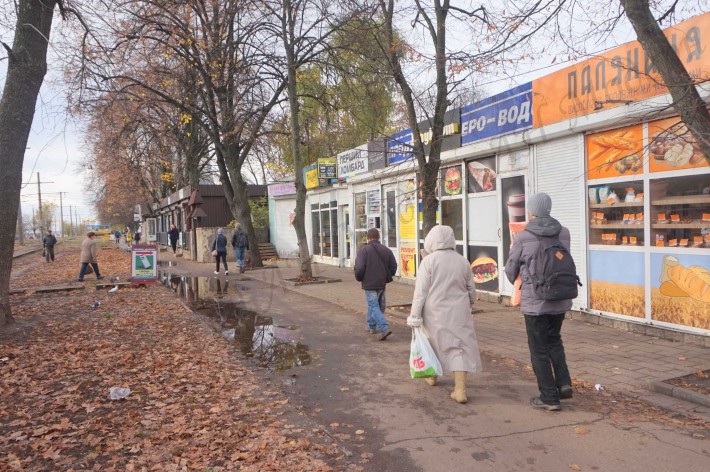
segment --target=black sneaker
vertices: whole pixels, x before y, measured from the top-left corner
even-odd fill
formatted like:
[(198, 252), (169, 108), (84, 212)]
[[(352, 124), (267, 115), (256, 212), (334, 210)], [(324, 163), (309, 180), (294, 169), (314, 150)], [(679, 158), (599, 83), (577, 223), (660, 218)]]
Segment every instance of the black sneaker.
[(392, 333), (392, 331), (388, 329), (382, 332), (382, 336), (380, 337), (380, 341), (383, 341), (387, 339), (387, 337), (391, 335)]
[(559, 388), (559, 395), (560, 399), (571, 399), (573, 396), (573, 388), (569, 385), (564, 385)]
[(561, 408), (559, 404), (549, 404), (545, 403), (538, 397), (532, 397), (530, 400), (530, 405), (535, 408), (541, 409), (545, 409), (549, 411), (560, 411)]
[(101, 276), (97, 276), (96, 279), (99, 280), (103, 279), (105, 277)]

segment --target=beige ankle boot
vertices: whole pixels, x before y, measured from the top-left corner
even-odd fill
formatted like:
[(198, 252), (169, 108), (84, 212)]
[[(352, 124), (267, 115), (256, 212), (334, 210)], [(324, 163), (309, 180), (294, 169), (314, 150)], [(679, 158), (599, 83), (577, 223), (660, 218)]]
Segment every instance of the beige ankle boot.
[(429, 377), (424, 379), (429, 386), (436, 386), (438, 382), (438, 377), (434, 376), (436, 377)]
[(451, 398), (458, 402), (463, 404), (467, 402), (466, 387), (466, 382), (467, 372), (463, 371), (455, 371), (454, 374), (455, 387), (451, 394)]

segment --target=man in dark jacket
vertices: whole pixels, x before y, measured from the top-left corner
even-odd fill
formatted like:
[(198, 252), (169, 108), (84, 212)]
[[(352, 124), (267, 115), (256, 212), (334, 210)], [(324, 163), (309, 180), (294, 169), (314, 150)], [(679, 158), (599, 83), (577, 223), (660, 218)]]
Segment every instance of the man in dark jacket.
[(569, 252), (570, 245), (570, 231), (550, 216), (551, 206), (551, 198), (545, 193), (538, 193), (531, 196), (528, 202), (528, 223), (525, 230), (518, 234), (511, 248), (510, 255), (505, 265), (506, 276), (512, 284), (520, 274), (522, 282), (521, 310), (524, 315), (532, 365), (537, 379), (540, 395), (529, 400), (532, 407), (554, 411), (560, 410), (560, 399), (572, 398), (573, 393), (570, 376), (560, 333), (565, 314), (572, 306), (572, 300), (545, 300), (536, 295), (530, 275), (534, 257), (538, 254), (540, 244), (539, 237), (556, 237)]
[(246, 252), (249, 248), (249, 240), (248, 235), (242, 228), (241, 224), (237, 223), (233, 233), (231, 243), (234, 249), (236, 257), (236, 261), (239, 268), (239, 273), (244, 273), (245, 269), (245, 258)]
[(177, 228), (175, 224), (173, 224), (168, 232), (169, 240), (173, 250), (173, 254), (175, 255), (180, 232)]
[(356, 280), (361, 282), (362, 289), (365, 291), (368, 309), (367, 314), (367, 322), (370, 333), (376, 333), (377, 327), (382, 332), (380, 340), (384, 340), (392, 334), (387, 320), (384, 316), (383, 312), (385, 305), (385, 290), (386, 284), (392, 281), (397, 269), (397, 262), (391, 250), (380, 243), (380, 235), (378, 229), (370, 228), (367, 232), (368, 244), (360, 248), (357, 252), (354, 270)]
[(46, 262), (55, 261), (54, 247), (57, 242), (57, 238), (53, 235), (51, 230), (47, 230), (47, 235), (43, 239), (44, 253)]

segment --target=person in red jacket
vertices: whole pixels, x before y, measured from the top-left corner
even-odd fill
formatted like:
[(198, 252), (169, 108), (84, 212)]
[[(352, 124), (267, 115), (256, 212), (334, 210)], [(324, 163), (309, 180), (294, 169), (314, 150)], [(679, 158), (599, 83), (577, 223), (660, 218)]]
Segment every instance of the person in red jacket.
[(368, 243), (357, 251), (354, 269), (356, 280), (361, 282), (362, 288), (365, 292), (367, 303), (367, 322), (370, 333), (375, 334), (379, 328), (381, 335), (380, 340), (385, 341), (392, 333), (387, 320), (384, 316), (383, 311), (386, 305), (385, 298), (385, 290), (386, 284), (392, 281), (397, 269), (397, 262), (391, 250), (380, 243), (380, 234), (377, 228), (370, 228), (367, 232)]

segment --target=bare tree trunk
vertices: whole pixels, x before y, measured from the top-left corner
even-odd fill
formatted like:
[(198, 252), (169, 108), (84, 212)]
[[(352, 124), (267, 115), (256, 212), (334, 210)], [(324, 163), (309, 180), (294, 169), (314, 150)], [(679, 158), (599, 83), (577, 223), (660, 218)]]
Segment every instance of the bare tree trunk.
[(673, 99), (675, 108), (698, 144), (705, 157), (706, 161), (710, 164), (710, 114), (706, 105), (700, 96), (691, 77), (650, 11), (648, 0), (620, 0), (626, 15), (633, 27), (642, 46), (659, 72)]
[(441, 142), (443, 138), (444, 118), (448, 103), (448, 83), (446, 73), (446, 31), (445, 24), (450, 6), (448, 1), (435, 1), (434, 9), (436, 17), (432, 20), (422, 6), (417, 4), (418, 13), (425, 21), (426, 27), (435, 47), (436, 91), (436, 100), (433, 114), (430, 119), (431, 141), (428, 157), (421, 137), (415, 104), (415, 95), (402, 69), (400, 59), (402, 53), (397, 45), (399, 40), (395, 36), (395, 28), (393, 22), (395, 7), (395, 0), (380, 0), (380, 9), (384, 16), (384, 26), (386, 41), (383, 51), (386, 56), (394, 78), (402, 93), (407, 114), (407, 121), (412, 130), (413, 141), (413, 151), (420, 171), (422, 200), (423, 232), (425, 236), (436, 224), (436, 213), (439, 203), (436, 192), (440, 164)]
[(57, 2), (46, 0), (20, 0), (18, 7), (18, 15), (13, 45), (2, 44), (8, 53), (8, 71), (0, 105), (0, 197), (0, 212), (3, 216), (0, 220), (0, 326), (13, 321), (9, 299), (9, 289), (17, 212), (21, 190), (23, 161), (26, 147), (33, 120), (36, 102), (47, 68), (46, 58), (54, 8)]
[(247, 185), (240, 173), (241, 166), (236, 166), (239, 159), (240, 150), (238, 145), (230, 144), (224, 144), (216, 149), (217, 158), (217, 162), (220, 174), (220, 179), (229, 207), (236, 221), (244, 227), (249, 237), (252, 265), (256, 267), (263, 267), (263, 263), (261, 257), (253, 225), (248, 199)]
[(305, 226), (305, 211), (306, 191), (301, 170), (303, 166), (300, 150), (300, 105), (298, 101), (296, 72), (297, 66), (295, 58), (295, 51), (294, 18), (290, 0), (283, 0), (282, 30), (284, 37), (284, 45), (287, 61), (287, 89), (289, 102), (291, 131), (290, 138), (291, 150), (293, 154), (296, 192), (296, 205), (294, 222), (293, 226), (297, 234), (301, 275), (306, 278), (312, 278), (312, 270)]

